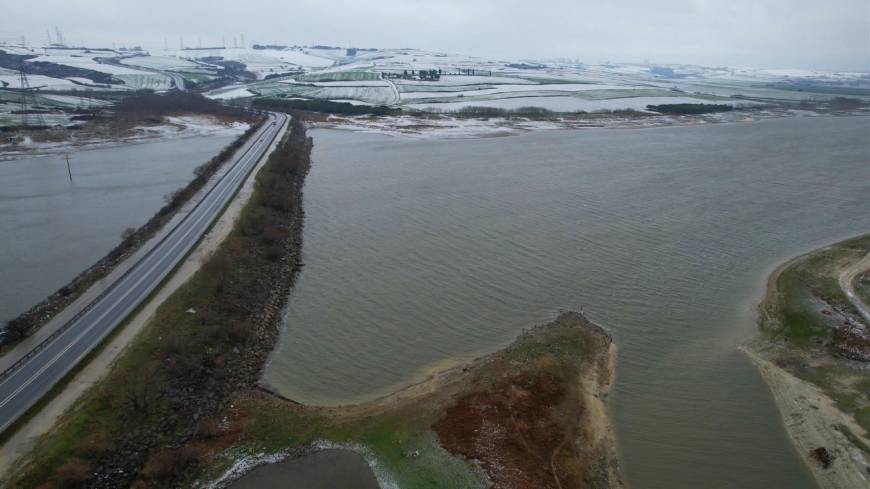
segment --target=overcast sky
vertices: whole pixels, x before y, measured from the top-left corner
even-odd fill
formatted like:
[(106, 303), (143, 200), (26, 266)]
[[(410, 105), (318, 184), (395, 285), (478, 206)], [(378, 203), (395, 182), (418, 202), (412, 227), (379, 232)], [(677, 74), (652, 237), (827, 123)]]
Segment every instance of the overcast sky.
[(146, 48), (178, 47), (181, 35), (186, 46), (230, 44), (243, 34), (249, 43), (320, 44), (366, 47), (408, 47), (509, 59), (532, 58), (570, 58), (592, 63), (604, 61), (640, 61), (718, 65), (870, 71), (870, 0), (395, 0), (39, 0), (17, 1), (4, 1), (0, 40), (11, 41), (27, 35), (28, 43), (46, 43), (46, 28), (59, 26), (68, 43), (141, 45)]

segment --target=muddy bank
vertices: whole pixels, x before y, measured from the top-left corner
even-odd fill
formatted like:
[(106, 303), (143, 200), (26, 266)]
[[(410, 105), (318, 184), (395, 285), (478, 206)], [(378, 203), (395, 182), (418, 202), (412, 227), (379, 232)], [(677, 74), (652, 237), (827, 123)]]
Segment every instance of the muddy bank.
[(795, 258), (780, 266), (770, 277), (766, 294), (759, 308), (760, 337), (740, 347), (757, 367), (770, 388), (792, 441), (823, 489), (842, 489), (870, 487), (870, 365), (869, 325), (864, 321), (861, 310), (855, 307), (842, 283), (843, 274), (866, 262), (870, 253), (870, 236), (861, 236)]

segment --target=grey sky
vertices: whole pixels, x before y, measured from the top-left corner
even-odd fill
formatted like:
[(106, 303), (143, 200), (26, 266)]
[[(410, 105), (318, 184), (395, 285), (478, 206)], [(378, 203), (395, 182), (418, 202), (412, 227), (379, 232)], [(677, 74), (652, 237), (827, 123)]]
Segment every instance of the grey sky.
[(10, 41), (25, 35), (31, 43), (45, 43), (47, 27), (59, 26), (69, 42), (140, 44), (147, 48), (162, 48), (165, 39), (176, 48), (182, 35), (187, 46), (219, 44), (243, 33), (248, 41), (300, 44), (317, 43), (366, 47), (410, 47), (510, 59), (568, 57), (587, 62), (634, 61), (785, 68), (811, 68), (870, 72), (870, 0), (615, 0), (609, 1), (533, 0), (379, 0), (357, 1), (335, 0), (136, 0), (34, 0), (4, 2), (0, 39)]

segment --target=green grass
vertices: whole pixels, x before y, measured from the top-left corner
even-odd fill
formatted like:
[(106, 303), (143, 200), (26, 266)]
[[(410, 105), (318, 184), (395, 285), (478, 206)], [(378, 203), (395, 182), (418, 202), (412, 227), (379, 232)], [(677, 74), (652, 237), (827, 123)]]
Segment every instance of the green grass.
[[(859, 438), (846, 426), (842, 424), (838, 424), (835, 428), (839, 431), (857, 447), (866, 453), (870, 455), (870, 447)], [(864, 429), (866, 430), (866, 426)]]
[(820, 313), (819, 308), (822, 302), (832, 303), (857, 315), (857, 312), (841, 289), (835, 271), (847, 263), (852, 263), (862, 258), (870, 248), (870, 237), (859, 237), (800, 258), (781, 272), (776, 285), (778, 293), (776, 308), (780, 324), (770, 332), (775, 336), (784, 337), (803, 347), (810, 346), (814, 340), (827, 340), (831, 334), (830, 318)]
[(825, 322), (824, 317), (817, 312), (813, 303), (813, 296), (806, 283), (800, 270), (790, 269), (782, 272), (777, 283), (779, 294), (781, 329), (777, 331), (776, 335), (785, 337), (801, 346), (809, 346), (814, 339), (826, 339), (830, 337), (830, 328)]
[(561, 78), (538, 77), (530, 76), (524, 76), (509, 74), (504, 74), (499, 76), (522, 79), (541, 84), (595, 84), (595, 82), (580, 80)]
[[(451, 455), (441, 448), (434, 434), (428, 428), (435, 421), (433, 413), (425, 410), (402, 410), (381, 415), (343, 420), (320, 414), (316, 410), (300, 406), (292, 407), (261, 398), (237, 402), (238, 408), (250, 414), (254, 422), (247, 428), (246, 437), (255, 441), (246, 447), (245, 451), (249, 453), (273, 453), (321, 440), (327, 440), (334, 443), (365, 447), (376, 457), (379, 465), (385, 468), (389, 476), (404, 488), (454, 488), (459, 489), (484, 487), (479, 476), (470, 464), (464, 460)], [(236, 454), (229, 452), (224, 455), (233, 458)], [(216, 464), (217, 469), (229, 464)]]
[(196, 84), (213, 80), (215, 77), (211, 75), (199, 73), (183, 72), (178, 73), (186, 80), (188, 80)]
[[(568, 327), (545, 328), (536, 330), (472, 367), (467, 375), (451, 382), (434, 393), (382, 408), (345, 411), (340, 408), (324, 410), (281, 402), (263, 395), (255, 395), (233, 400), (244, 430), (242, 447), (225, 452), (199, 480), (204, 481), (215, 478), (243, 454), (275, 453), (323, 440), (340, 445), (362, 447), (376, 458), (379, 467), (402, 488), (424, 488), (469, 489), (486, 487), (481, 470), (460, 457), (453, 456), (442, 448), (431, 426), (443, 416), (444, 410), (462, 393), (481, 391), (509, 376), (528, 371), (553, 374), (571, 385), (576, 392), (576, 380), (583, 365), (599, 357), (603, 346), (601, 337), (591, 335), (584, 329)], [(565, 419), (576, 419), (575, 401), (565, 402)]]
[(840, 87), (834, 86), (785, 83), (773, 83), (764, 85), (762, 87), (789, 91), (846, 96), (870, 97), (870, 88)]
[[(851, 310), (856, 317), (857, 313), (839, 286), (838, 277), (840, 271), (862, 259), (870, 250), (870, 235), (851, 239), (798, 258), (781, 270), (776, 283), (777, 294), (769, 297), (763, 308), (761, 323), (763, 331), (775, 339), (787, 339), (790, 346), (802, 352), (795, 362), (784, 362), (785, 368), (798, 377), (819, 387), (833, 400), (839, 410), (852, 416), (865, 433), (870, 433), (870, 373), (853, 362), (843, 361), (835, 357), (836, 350), (830, 350), (829, 341), (837, 341), (832, 330), (839, 325), (833, 317), (820, 313), (824, 304), (833, 305), (842, 310)], [(857, 446), (867, 451), (867, 445), (845, 427), (840, 430)]]

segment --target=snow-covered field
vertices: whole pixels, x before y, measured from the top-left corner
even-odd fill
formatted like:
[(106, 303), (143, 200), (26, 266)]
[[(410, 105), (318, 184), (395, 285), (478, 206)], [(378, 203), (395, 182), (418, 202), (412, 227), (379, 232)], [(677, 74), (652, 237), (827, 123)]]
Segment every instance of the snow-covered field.
[(141, 67), (159, 70), (182, 72), (196, 72), (202, 69), (202, 66), (197, 63), (182, 58), (167, 56), (134, 56), (136, 57), (124, 58), (120, 63), (134, 67)]
[[(243, 48), (207, 48), (147, 52), (100, 49), (63, 49), (0, 45), (0, 50), (13, 54), (34, 56), (29, 62), (43, 61), (105, 73), (122, 82), (106, 87), (81, 77), (58, 78), (42, 75), (28, 75), (30, 86), (61, 91), (96, 89), (128, 90), (146, 88), (160, 91), (172, 88), (171, 74), (180, 73), (193, 83), (214, 79), (223, 60), (245, 64), (243, 69), (257, 78), (253, 82), (240, 75), (235, 83), (208, 92), (204, 95), (220, 100), (267, 98), (332, 100), (357, 105), (381, 105), (416, 110), (451, 113), (470, 106), (510, 109), (537, 107), (556, 112), (594, 112), (627, 109), (644, 110), (647, 105), (685, 103), (712, 103), (739, 106), (754, 104), (793, 104), (802, 100), (819, 101), (845, 96), (870, 101), (870, 74), (820, 71), (627, 63), (584, 64), (576, 60), (502, 60), (410, 49), (359, 50), (351, 57), (346, 49), (304, 48), (263, 49)], [(18, 72), (0, 68), (0, 88), (19, 89)], [(418, 70), (438, 70), (439, 81), (418, 79)], [(61, 104), (61, 99), (42, 98), (45, 104)]]
[[(27, 75), (28, 85), (33, 88), (38, 87), (44, 88), (48, 90), (71, 90), (84, 88), (70, 80), (61, 78), (55, 78), (42, 75)], [(21, 88), (20, 77), (18, 74), (0, 74), (0, 88), (6, 88), (17, 89)], [(93, 82), (87, 79), (88, 83), (93, 83)]]
[[(340, 49), (306, 49), (305, 53), (335, 64), (325, 68), (309, 67), (304, 75), (284, 76), (245, 85), (246, 90), (219, 90), (207, 95), (215, 98), (254, 97), (299, 98), (338, 100), (369, 104), (381, 104), (420, 110), (452, 111), (471, 106), (497, 107), (501, 108), (540, 107), (555, 111), (594, 111), (628, 109), (643, 110), (647, 105), (673, 103), (723, 103), (740, 106), (748, 99), (770, 102), (829, 99), (838, 96), (836, 88), (829, 91), (809, 91), (782, 85), (799, 81), (828, 81), (865, 87), (867, 95), (857, 94), (870, 101), (870, 75), (850, 73), (827, 73), (803, 70), (769, 70), (681, 65), (618, 64), (588, 65), (573, 61), (503, 61), (409, 49), (362, 51), (351, 57)], [(406, 73), (413, 76), (417, 70), (439, 70), (442, 76), (436, 81), (396, 78)]]
[(534, 96), (548, 96), (553, 93), (566, 92), (573, 93), (598, 90), (627, 90), (644, 89), (644, 87), (639, 87), (612, 85), (582, 84), (536, 84), (514, 85), (496, 85), (492, 88), (487, 88), (491, 85), (485, 85), (476, 90), (464, 90), (456, 92), (405, 92), (401, 94), (402, 100), (411, 103), (416, 99), (467, 97), (484, 97), (496, 95), (507, 97), (515, 97), (527, 94)]
[(333, 60), (298, 50), (255, 49), (233, 48), (219, 48), (214, 49), (199, 49), (168, 51), (160, 55), (191, 60), (208, 57), (219, 57), (226, 61), (234, 61), (246, 64), (247, 71), (255, 74), (259, 80), (271, 74), (279, 74), (301, 69), (325, 68), (333, 65)]
[(250, 97), (255, 95), (243, 86), (230, 86), (212, 91), (209, 96), (214, 99), (221, 100), (226, 100)]

